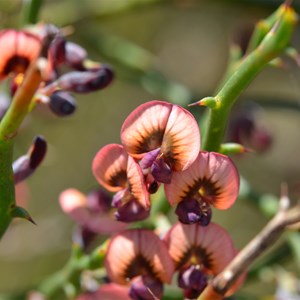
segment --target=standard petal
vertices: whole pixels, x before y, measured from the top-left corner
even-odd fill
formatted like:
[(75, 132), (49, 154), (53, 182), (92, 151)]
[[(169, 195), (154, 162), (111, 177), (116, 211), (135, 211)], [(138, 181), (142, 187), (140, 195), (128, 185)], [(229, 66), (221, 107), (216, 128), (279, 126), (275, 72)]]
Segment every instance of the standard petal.
[(186, 169), (194, 162), (198, 155), (200, 150), (200, 132), (199, 127), (195, 119), (192, 114), (185, 109), (177, 105), (173, 105), (172, 110), (169, 116), (165, 131), (161, 148), (161, 152), (164, 156), (164, 160), (171, 166), (173, 170), (177, 171), (181, 171)]
[(190, 252), (194, 242), (197, 231), (197, 227), (200, 225), (195, 224), (187, 225), (180, 223), (175, 223), (167, 233), (164, 239), (167, 245), (169, 253), (175, 263), (176, 270), (180, 266), (185, 263), (188, 258), (187, 255)]
[(123, 189), (127, 186), (127, 177), (126, 173), (127, 167), (127, 162), (128, 156), (122, 145), (114, 144), (109, 144), (100, 149), (100, 150), (96, 155), (93, 161), (92, 166), (93, 173), (96, 178), (100, 184), (108, 190), (114, 192), (119, 191)]
[(109, 244), (105, 260), (105, 266), (108, 276), (113, 282), (124, 285), (128, 284), (128, 277), (127, 270), (132, 262), (136, 256), (138, 252), (138, 235), (135, 229), (131, 231), (125, 231), (119, 234), (112, 238)]
[(125, 120), (121, 129), (121, 140), (127, 152), (135, 158), (140, 159), (147, 152), (159, 148), (162, 142), (165, 129), (173, 105), (166, 102), (154, 100), (143, 104), (138, 107), (133, 111), (130, 114)]
[(111, 241), (109, 245), (106, 257), (105, 264), (108, 275), (111, 280), (122, 285), (128, 283), (127, 279), (130, 279), (139, 275), (151, 275), (163, 282), (170, 282), (174, 271), (173, 263), (169, 255), (165, 244), (152, 231), (141, 229), (134, 229), (125, 231), (115, 236)]
[(36, 36), (31, 34), (24, 31), (18, 31), (10, 29), (0, 31), (0, 54), (1, 58), (0, 67), (0, 79), (2, 79), (6, 76), (11, 72), (24, 72), (31, 61), (39, 54), (41, 46), (41, 40)]
[(129, 156), (128, 158), (127, 171), (127, 181), (128, 179), (130, 193), (132, 194), (136, 201), (140, 203), (142, 207), (148, 209), (150, 206), (149, 193), (148, 193), (143, 173), (140, 166), (133, 158)]
[(207, 273), (215, 275), (222, 271), (227, 264), (232, 260), (236, 253), (236, 251), (229, 235), (224, 229), (215, 223), (210, 223), (206, 228), (197, 224), (188, 225), (180, 223), (173, 225), (165, 239), (169, 250), (169, 254), (175, 262), (177, 268), (191, 260), (194, 263), (203, 265), (203, 270)]
[(19, 31), (17, 36), (16, 47), (15, 51), (17, 56), (26, 58), (30, 62), (38, 56), (41, 48), (41, 41), (39, 37), (28, 32), (24, 31)]
[(185, 199), (202, 199), (212, 205), (219, 209), (226, 209), (233, 205), (238, 195), (239, 189), (239, 176), (236, 167), (229, 157), (218, 153), (201, 151), (192, 165), (184, 171), (180, 172), (174, 172), (172, 176), (172, 180), (170, 184), (165, 184), (165, 190), (166, 196), (170, 203), (174, 205)]

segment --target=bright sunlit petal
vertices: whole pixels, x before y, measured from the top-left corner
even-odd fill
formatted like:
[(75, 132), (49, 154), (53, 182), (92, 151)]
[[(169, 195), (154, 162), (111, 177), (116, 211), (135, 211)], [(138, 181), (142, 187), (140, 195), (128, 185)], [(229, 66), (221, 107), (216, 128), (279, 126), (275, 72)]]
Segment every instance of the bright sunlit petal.
[(127, 177), (126, 173), (127, 169), (127, 164), (128, 156), (122, 145), (114, 144), (109, 144), (100, 149), (96, 155), (93, 161), (92, 166), (93, 173), (96, 178), (100, 184), (108, 190), (114, 192), (119, 191), (123, 189), (127, 186)]
[(121, 129), (121, 140), (127, 152), (134, 157), (140, 159), (145, 153), (160, 147), (167, 122), (172, 109), (172, 104), (161, 101), (150, 101), (139, 106), (126, 118)]

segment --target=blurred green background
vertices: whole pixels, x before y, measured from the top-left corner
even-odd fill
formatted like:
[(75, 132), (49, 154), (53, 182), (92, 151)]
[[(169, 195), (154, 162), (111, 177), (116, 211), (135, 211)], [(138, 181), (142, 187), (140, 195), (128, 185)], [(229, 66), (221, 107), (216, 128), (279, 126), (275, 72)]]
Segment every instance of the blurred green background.
[[(160, 99), (185, 104), (213, 94), (226, 68), (230, 42), (241, 29), (251, 27), (255, 22), (271, 13), (282, 1), (257, 1), (175, 0), (171, 1), (147, 0), (44, 0), (39, 20), (48, 23), (53, 23), (61, 27), (72, 26), (75, 33), (68, 38), (85, 47), (93, 60), (110, 63), (115, 70), (116, 78), (112, 85), (102, 91), (86, 95), (77, 95), (78, 109), (74, 115), (64, 119), (53, 116), (43, 108), (36, 109), (26, 121), (16, 141), (16, 158), (26, 152), (34, 136), (40, 134), (49, 142), (49, 150), (43, 164), (27, 182), (29, 191), (28, 209), (38, 226), (22, 221), (15, 221), (0, 243), (0, 292), (7, 293), (21, 291), (34, 285), (62, 266), (68, 258), (71, 244), (72, 221), (62, 213), (58, 204), (58, 195), (64, 188), (75, 187), (86, 193), (98, 185), (91, 174), (91, 162), (96, 152), (107, 143), (120, 143), (119, 130), (126, 116), (139, 104), (154, 99)], [(263, 154), (250, 153), (242, 157), (233, 157), (240, 171), (255, 190), (261, 193), (279, 195), (281, 181), (289, 182), (293, 198), (297, 200), (300, 184), (300, 116), (299, 112), (300, 88), (300, 72), (288, 59), (286, 69), (267, 68), (260, 74), (243, 95), (243, 100), (257, 101), (265, 108), (260, 115), (260, 121), (272, 132), (274, 140), (271, 148)], [(214, 213), (214, 220), (229, 230), (238, 248), (242, 247), (266, 224), (266, 219), (250, 202), (239, 200), (230, 211)], [(275, 284), (274, 269), (265, 269), (258, 278), (247, 283), (241, 292), (256, 299), (274, 294)], [(22, 0), (0, 0), (0, 18), (2, 27), (19, 27), (22, 22)], [(294, 262), (285, 261), (284, 268), (298, 275), (299, 269)], [(299, 27), (294, 42), (299, 47)], [(193, 107), (192, 111), (199, 117), (198, 109)], [(296, 9), (299, 2), (294, 1)]]

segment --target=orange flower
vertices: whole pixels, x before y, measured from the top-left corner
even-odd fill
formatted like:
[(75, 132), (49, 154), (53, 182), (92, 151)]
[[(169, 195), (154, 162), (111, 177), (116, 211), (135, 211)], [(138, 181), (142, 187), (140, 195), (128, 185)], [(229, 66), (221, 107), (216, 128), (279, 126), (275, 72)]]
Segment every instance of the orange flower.
[[(187, 225), (180, 223), (176, 223), (167, 234), (164, 239), (169, 249), (169, 253), (173, 260), (176, 268), (179, 272), (178, 282), (180, 287), (183, 288), (186, 297), (197, 298), (202, 291), (209, 285), (209, 280), (213, 277), (220, 273), (235, 256), (237, 252), (229, 235), (222, 227), (214, 223), (210, 223), (208, 226), (204, 227), (198, 224)], [(228, 294), (232, 294), (242, 283), (240, 280), (239, 285), (235, 285)]]
[[(170, 283), (174, 272), (174, 266), (171, 257), (169, 256), (167, 248), (163, 241), (151, 231), (143, 229), (134, 229), (132, 230), (126, 230), (112, 238), (109, 245), (105, 261), (105, 266), (109, 277), (113, 282), (124, 285), (128, 285), (130, 279), (131, 281), (131, 288), (129, 293), (132, 295), (139, 296), (151, 293), (160, 299), (162, 295), (162, 283)], [(149, 298), (141, 298), (145, 299)]]
[(127, 154), (122, 145), (114, 144), (110, 144), (103, 147), (96, 155), (93, 161), (92, 167), (94, 175), (100, 184), (108, 190), (116, 193), (113, 199), (112, 206), (119, 208), (116, 214), (116, 218), (121, 221), (128, 222), (144, 219), (144, 218), (148, 217), (150, 205), (149, 194), (146, 187), (142, 171), (138, 163), (131, 157)]
[(161, 101), (150, 101), (139, 106), (127, 117), (123, 124), (121, 131), (121, 140), (125, 149), (130, 155), (139, 160), (144, 173), (148, 170), (158, 182), (170, 183), (173, 171), (181, 171), (187, 169), (197, 157), (200, 147), (200, 134), (198, 124), (192, 115), (185, 109), (177, 105)]
[(7, 29), (0, 32), (0, 55), (1, 59), (0, 64), (0, 80), (6, 78), (11, 72), (16, 74), (25, 72), (31, 61), (33, 61), (39, 54), (41, 47), (41, 39), (36, 35), (34, 35), (24, 30), (20, 31), (15, 30), (11, 29)]
[(209, 223), (211, 216), (211, 205), (219, 209), (227, 209), (232, 206), (238, 196), (239, 188), (239, 176), (235, 166), (229, 157), (218, 153), (201, 151), (197, 158), (189, 168), (181, 172), (174, 172), (171, 183), (164, 186), (166, 196), (171, 205), (177, 205), (176, 213), (179, 217), (179, 220), (184, 223), (199, 223), (205, 226)]

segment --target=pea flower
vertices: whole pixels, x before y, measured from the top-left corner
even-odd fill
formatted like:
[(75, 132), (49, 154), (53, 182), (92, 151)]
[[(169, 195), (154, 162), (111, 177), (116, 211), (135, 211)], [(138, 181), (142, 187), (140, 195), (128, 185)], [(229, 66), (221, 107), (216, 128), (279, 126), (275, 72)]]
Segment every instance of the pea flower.
[(110, 144), (103, 147), (96, 155), (93, 161), (92, 167), (94, 175), (100, 184), (109, 191), (116, 192), (113, 198), (112, 205), (117, 208), (116, 219), (125, 222), (130, 222), (145, 219), (149, 214), (150, 201), (148, 192), (145, 185), (144, 176), (138, 163), (131, 157), (126, 152), (122, 145), (114, 144)]
[(144, 174), (150, 173), (157, 182), (166, 183), (171, 183), (172, 171), (181, 171), (186, 169), (191, 165), (198, 155), (200, 148), (200, 134), (198, 125), (192, 114), (180, 106), (162, 101), (151, 101), (141, 105), (131, 112), (124, 122), (121, 131), (121, 140), (125, 149), (131, 156), (140, 161), (141, 168), (143, 169)]
[(174, 265), (164, 242), (156, 235), (151, 231), (143, 229), (125, 230), (112, 238), (108, 247), (107, 254), (105, 260), (105, 265), (109, 279), (115, 283), (123, 285), (128, 285), (130, 281), (130, 287), (129, 294), (132, 299), (140, 300), (161, 299), (163, 291), (163, 283), (170, 283), (174, 270)]
[(59, 196), (59, 202), (62, 209), (68, 215), (84, 229), (92, 233), (103, 234), (109, 234), (123, 230), (127, 224), (120, 222), (118, 222), (111, 216), (110, 211), (111, 197), (103, 191), (99, 189), (91, 192), (87, 195), (84, 194), (78, 190), (73, 188), (71, 188), (62, 192)]
[[(189, 299), (197, 298), (209, 285), (209, 280), (221, 272), (234, 257), (237, 253), (229, 234), (221, 227), (215, 223), (211, 223), (206, 227), (196, 224), (189, 225), (178, 222), (174, 224), (166, 235), (164, 239), (168, 247), (169, 253), (175, 264), (175, 268), (179, 271), (178, 284), (183, 290), (185, 297)], [(242, 284), (241, 279), (225, 296), (229, 296)]]
[(41, 47), (41, 40), (39, 37), (24, 30), (19, 31), (12, 29), (8, 29), (0, 31), (0, 55), (1, 59), (0, 64), (0, 81), (12, 73), (24, 73), (32, 60), (34, 60), (39, 54)]
[(165, 184), (165, 193), (167, 198), (171, 205), (177, 205), (176, 212), (180, 221), (187, 224), (194, 223), (198, 223), (206, 227), (210, 221), (212, 212), (211, 206), (224, 210), (232, 206), (238, 196), (239, 188), (239, 176), (235, 166), (229, 157), (218, 153), (210, 152), (200, 151), (197, 158), (189, 168), (181, 172), (174, 172), (170, 184)]

